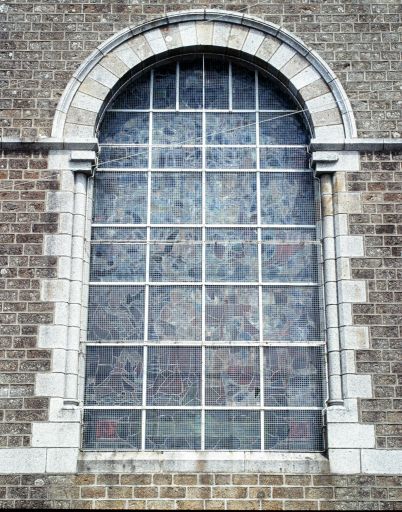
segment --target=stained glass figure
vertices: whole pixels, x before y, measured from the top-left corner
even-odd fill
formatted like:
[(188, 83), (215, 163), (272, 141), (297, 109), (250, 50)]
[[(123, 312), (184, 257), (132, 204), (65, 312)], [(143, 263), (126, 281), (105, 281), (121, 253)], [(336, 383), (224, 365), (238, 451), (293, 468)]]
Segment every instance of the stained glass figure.
[(147, 405), (154, 406), (196, 406), (201, 405), (201, 374), (202, 370), (201, 365), (201, 348), (191, 347), (150, 347), (148, 351), (147, 398)]
[(208, 450), (257, 450), (261, 449), (260, 422), (260, 411), (241, 411), (217, 410), (215, 411), (206, 411), (205, 416), (205, 448)]
[(258, 289), (254, 287), (218, 286), (206, 286), (205, 323), (205, 332), (206, 340), (213, 341), (254, 341), (259, 339), (259, 318), (258, 295)]
[(144, 286), (101, 286), (92, 286), (89, 291), (88, 312), (88, 340), (119, 341), (132, 341), (144, 339)]
[(141, 405), (142, 401), (143, 369), (143, 348), (139, 347), (112, 347), (88, 346), (86, 353), (86, 371), (85, 394), (85, 406), (134, 406)]
[(219, 173), (206, 174), (206, 215), (207, 223), (212, 224), (255, 224), (257, 220), (256, 174), (250, 172), (246, 173), (235, 172), (225, 173)]
[(200, 411), (177, 410), (148, 410), (146, 413), (146, 441), (145, 448), (151, 450), (199, 450), (201, 447), (201, 415)]
[(260, 374), (259, 351), (257, 347), (215, 347), (217, 348), (206, 348), (205, 379), (205, 404), (208, 406), (254, 406), (259, 405), (261, 400), (260, 383)]
[(201, 288), (194, 286), (151, 286), (149, 293), (149, 320), (148, 335), (150, 340), (178, 340), (195, 341), (201, 339), (201, 326), (202, 322), (201, 313)]

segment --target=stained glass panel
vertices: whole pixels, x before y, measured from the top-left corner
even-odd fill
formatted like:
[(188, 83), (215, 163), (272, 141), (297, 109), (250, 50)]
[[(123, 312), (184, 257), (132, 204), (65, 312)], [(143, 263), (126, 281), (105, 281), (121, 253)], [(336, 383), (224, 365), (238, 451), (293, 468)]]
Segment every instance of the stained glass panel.
[(150, 74), (146, 72), (146, 74), (129, 83), (118, 95), (112, 104), (111, 109), (149, 109), (150, 105)]
[(279, 83), (270, 77), (263, 74), (259, 73), (258, 81), (259, 85), (258, 91), (259, 103), (259, 108), (262, 110), (295, 110), (295, 104), (288, 94), (283, 85)]
[(218, 286), (206, 286), (205, 323), (205, 332), (206, 340), (213, 341), (255, 341), (259, 339), (259, 316), (258, 289), (254, 287)]
[(176, 106), (176, 63), (172, 63), (157, 67), (154, 70), (153, 104), (153, 109), (174, 109)]
[(201, 144), (202, 140), (201, 134), (202, 132), (202, 119), (201, 114), (197, 113), (183, 112), (156, 112), (153, 116), (153, 144)]
[(249, 147), (206, 147), (206, 167), (209, 169), (252, 169), (256, 168), (256, 149)]
[(147, 177), (146, 173), (138, 172), (103, 172), (96, 175), (94, 187), (94, 205), (93, 222), (98, 223), (128, 223), (133, 224), (146, 223), (147, 215)]
[(322, 331), (320, 323), (320, 304), (318, 287), (312, 286), (299, 287), (295, 286), (277, 287), (271, 287), (265, 286), (263, 290), (264, 339), (278, 341), (318, 341), (322, 340)]
[(86, 371), (85, 394), (85, 406), (134, 406), (141, 405), (142, 399), (143, 371), (143, 348), (139, 347), (112, 347), (88, 346), (86, 352)]
[(89, 289), (88, 312), (88, 340), (111, 341), (132, 341), (144, 339), (144, 292), (145, 290), (143, 286), (105, 286), (93, 286)]
[(206, 411), (205, 416), (205, 448), (208, 450), (258, 450), (261, 448), (260, 423), (260, 411), (224, 411)]
[(193, 58), (190, 62), (185, 60), (180, 62), (179, 83), (179, 102), (180, 109), (200, 109), (203, 105), (203, 63), (202, 59)]
[(111, 144), (115, 143), (124, 144), (147, 144), (149, 136), (149, 129), (148, 127), (149, 117), (148, 113), (136, 112), (106, 112), (102, 124), (103, 129), (100, 133), (99, 138), (99, 143)]
[(116, 451), (122, 451), (137, 450), (141, 449), (141, 411), (135, 410), (96, 410), (84, 409), (83, 428), (83, 448), (89, 450)]
[(325, 354), (322, 346), (306, 347), (271, 347), (265, 348), (265, 405), (276, 407), (321, 407), (324, 399), (324, 384)]
[(146, 449), (153, 450), (199, 450), (201, 447), (201, 411), (175, 410), (148, 410), (146, 413)]
[(260, 144), (308, 144), (307, 134), (305, 130), (303, 120), (301, 114), (291, 113), (282, 113), (277, 112), (273, 113), (260, 113), (260, 118), (259, 122), (260, 130)]
[(189, 286), (151, 286), (149, 292), (149, 318), (148, 335), (150, 340), (176, 340), (195, 341), (201, 339), (201, 287)]
[(256, 174), (250, 172), (246, 173), (235, 172), (227, 173), (218, 173), (217, 172), (206, 175), (206, 217), (207, 223), (214, 224), (255, 224), (257, 220)]
[(179, 228), (151, 228), (150, 260), (150, 281), (202, 281), (202, 256), (201, 229)]
[(202, 164), (202, 150), (198, 147), (154, 147), (152, 150), (152, 164), (153, 168), (157, 168), (186, 169), (186, 168), (193, 169), (201, 168)]
[(255, 406), (260, 404), (261, 397), (260, 388), (260, 371), (259, 352), (258, 348), (240, 347), (217, 347), (217, 348), (206, 348), (205, 379), (205, 404), (208, 406)]
[(232, 107), (235, 109), (241, 109), (254, 110), (256, 106), (255, 103), (255, 71), (250, 71), (243, 67), (232, 64)]
[(205, 59), (205, 74), (204, 78), (205, 82), (205, 109), (229, 109), (229, 70), (228, 63), (224, 59), (220, 60), (219, 58), (214, 58), (212, 59)]
[(177, 347), (150, 347), (148, 351), (147, 390), (147, 405), (154, 406), (197, 406), (201, 404), (201, 348)]
[(220, 113), (206, 113), (206, 143), (209, 145), (254, 145), (256, 142), (256, 125), (255, 127), (256, 118), (255, 113)]
[(148, 149), (146, 146), (138, 147), (116, 147), (102, 146), (99, 155), (98, 169), (125, 168), (147, 168), (148, 164)]
[(293, 147), (289, 148), (265, 147), (260, 149), (260, 169), (279, 169), (277, 168), (285, 169), (309, 169), (309, 155), (304, 148)]

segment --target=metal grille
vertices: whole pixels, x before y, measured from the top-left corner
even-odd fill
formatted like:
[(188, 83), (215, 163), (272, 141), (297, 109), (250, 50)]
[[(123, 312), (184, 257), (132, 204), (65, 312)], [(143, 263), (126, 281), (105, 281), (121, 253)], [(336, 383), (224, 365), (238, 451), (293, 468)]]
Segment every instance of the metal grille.
[(314, 180), (309, 165), (308, 138), (299, 107), (273, 78), (222, 57), (198, 55), (155, 67), (125, 85), (105, 113), (100, 128), (101, 151), (95, 186), (91, 248), (85, 393), (84, 448), (91, 450), (259, 450), (322, 451), (322, 407), (326, 398), (325, 351), (322, 322), (320, 248)]

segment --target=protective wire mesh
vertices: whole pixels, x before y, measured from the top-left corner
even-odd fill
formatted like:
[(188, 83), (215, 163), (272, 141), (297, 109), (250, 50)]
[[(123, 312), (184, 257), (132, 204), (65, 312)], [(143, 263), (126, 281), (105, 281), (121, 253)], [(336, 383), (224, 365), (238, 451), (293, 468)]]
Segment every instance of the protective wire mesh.
[(268, 172), (262, 172), (260, 178), (261, 188), (261, 215), (262, 223), (269, 224), (315, 224), (316, 220), (316, 206), (314, 198), (314, 182), (312, 173), (308, 172), (294, 172), (290, 173)]
[(188, 223), (200, 223), (202, 215), (201, 209), (202, 199), (202, 177), (200, 173), (178, 172), (165, 172), (163, 173), (152, 173), (151, 180), (152, 191), (151, 196), (151, 222), (156, 224), (167, 223), (173, 224)]
[(205, 338), (209, 341), (255, 341), (259, 340), (259, 314), (258, 291), (258, 287), (215, 286), (206, 286), (205, 295)]
[(323, 450), (323, 425), (322, 412), (319, 410), (310, 411), (294, 410), (287, 410), (283, 411), (265, 411), (265, 449), (269, 450), (288, 451), (299, 451), (306, 452)]
[[(100, 125), (100, 169), (122, 169), (96, 173), (93, 222), (104, 226), (93, 228), (90, 273), (91, 284), (89, 294), (88, 340), (109, 343), (87, 346), (84, 448), (98, 450), (167, 449), (199, 450), (202, 444), (201, 432), (205, 430), (205, 450), (261, 450), (261, 419), (265, 416), (265, 449), (312, 451), (322, 450), (321, 410), (284, 410), (283, 407), (321, 408), (325, 395), (324, 348), (308, 342), (323, 342), (319, 291), (319, 247), (315, 228), (316, 212), (313, 173), (298, 171), (308, 169), (307, 135), (298, 106), (275, 80), (221, 57), (194, 56), (158, 66), (128, 84), (114, 100)], [(263, 363), (261, 348), (254, 345), (262, 338), (279, 346), (265, 347)], [(141, 413), (145, 428), (145, 445), (141, 446)], [(113, 224), (141, 224), (149, 227), (120, 227)], [(205, 417), (205, 428), (201, 428), (201, 416)], [(147, 363), (143, 369), (143, 349)], [(273, 147), (280, 144), (299, 147)]]
[(148, 352), (147, 381), (147, 405), (152, 406), (199, 406), (201, 403), (201, 347), (165, 347), (149, 347)]
[(208, 406), (258, 406), (260, 403), (260, 372), (259, 349), (255, 347), (218, 347), (214, 348), (206, 348), (205, 379), (205, 404)]
[(112, 347), (88, 346), (86, 352), (85, 406), (136, 406), (141, 405), (142, 399), (143, 371), (143, 347)]
[(317, 286), (305, 286), (303, 287), (291, 286), (282, 287), (278, 286), (264, 286), (262, 291), (264, 338), (267, 341), (322, 341), (323, 337), (323, 332), (321, 324), (321, 316), (319, 290)]
[(116, 451), (140, 450), (141, 446), (141, 411), (137, 410), (96, 410), (84, 409), (83, 428), (83, 448), (89, 450)]
[(205, 413), (205, 448), (208, 450), (259, 450), (261, 447), (261, 442), (260, 411), (206, 411)]
[(150, 281), (182, 281), (186, 282), (202, 280), (202, 258), (201, 229), (181, 228), (152, 228), (151, 233), (150, 254)]
[(151, 286), (149, 292), (149, 315), (148, 336), (149, 340), (175, 340), (192, 341), (201, 340), (202, 315), (201, 314), (201, 287), (191, 286)]
[(104, 285), (100, 286), (91, 286), (89, 290), (88, 311), (88, 340), (111, 341), (132, 341), (144, 339), (144, 294), (145, 288), (142, 286), (111, 286)]
[(251, 172), (244, 173), (238, 172), (222, 173), (216, 172), (206, 174), (206, 222), (210, 224), (255, 224), (257, 220), (256, 174)]
[(201, 447), (201, 411), (175, 410), (148, 410), (146, 413), (146, 449), (153, 450), (199, 450)]
[(99, 143), (110, 144), (116, 143), (123, 144), (148, 144), (149, 130), (148, 124), (149, 122), (149, 114), (141, 112), (117, 112), (111, 111), (105, 113), (102, 123), (102, 129), (99, 135)]
[(264, 370), (264, 390), (265, 406), (282, 407), (321, 407), (325, 396), (325, 355), (323, 346), (315, 346), (311, 347), (303, 346), (287, 347), (265, 347), (264, 352), (265, 359)]
[(206, 281), (241, 281), (245, 282), (258, 280), (258, 259), (257, 236), (257, 230), (246, 228), (236, 228), (230, 229), (226, 228), (206, 229)]
[(94, 182), (94, 200), (93, 223), (120, 223), (133, 224), (146, 223), (147, 215), (147, 174), (140, 172), (100, 172), (96, 174)]

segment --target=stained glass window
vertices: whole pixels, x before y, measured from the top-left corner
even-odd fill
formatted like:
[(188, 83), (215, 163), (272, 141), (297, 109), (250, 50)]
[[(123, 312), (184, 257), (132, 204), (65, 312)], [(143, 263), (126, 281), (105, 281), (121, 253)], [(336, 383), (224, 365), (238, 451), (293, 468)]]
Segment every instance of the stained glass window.
[(326, 396), (325, 346), (321, 294), (320, 244), (315, 184), (307, 153), (308, 133), (300, 107), (274, 77), (223, 57), (200, 55), (157, 66), (129, 81), (108, 107), (99, 128), (100, 158), (94, 181), (84, 412), (84, 450), (239, 450), (322, 451), (322, 411)]

